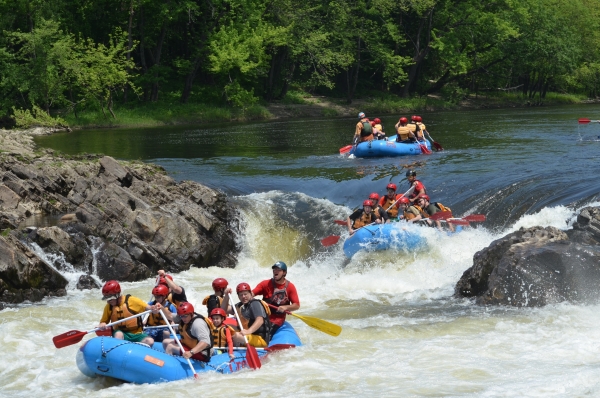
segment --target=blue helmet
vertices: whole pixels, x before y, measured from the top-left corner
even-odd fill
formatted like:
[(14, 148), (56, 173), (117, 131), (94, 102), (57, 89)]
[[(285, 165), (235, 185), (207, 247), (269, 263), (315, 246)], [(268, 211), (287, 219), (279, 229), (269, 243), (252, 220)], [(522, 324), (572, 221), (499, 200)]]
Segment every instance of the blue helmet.
[(274, 264), (273, 263), (272, 269), (276, 268), (280, 268), (282, 271), (287, 272), (287, 266), (283, 261), (279, 261)]

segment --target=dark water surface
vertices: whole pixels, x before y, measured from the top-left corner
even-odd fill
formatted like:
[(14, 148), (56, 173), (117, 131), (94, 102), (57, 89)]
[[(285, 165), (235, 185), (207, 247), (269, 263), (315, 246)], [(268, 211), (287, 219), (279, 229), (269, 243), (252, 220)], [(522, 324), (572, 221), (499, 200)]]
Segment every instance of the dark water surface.
[[(182, 126), (138, 129), (87, 130), (36, 138), (37, 144), (69, 153), (102, 153), (123, 159), (139, 159), (160, 164), (175, 178), (194, 180), (235, 195), (269, 191), (300, 192), (315, 198), (325, 198), (335, 203), (355, 207), (372, 191), (384, 193), (387, 182), (398, 183), (400, 193), (408, 186), (404, 176), (407, 165), (413, 164), (433, 200), (443, 202), (459, 214), (472, 213), (486, 213), (491, 226), (500, 228), (527, 213), (533, 213), (545, 207), (559, 205), (578, 205), (595, 199), (600, 191), (599, 169), (600, 149), (600, 124), (578, 125), (577, 118), (600, 119), (600, 105), (579, 105), (574, 106), (490, 110), (437, 112), (422, 115), (430, 133), (446, 150), (438, 153), (400, 158), (348, 159), (337, 154), (340, 148), (350, 143), (356, 120), (349, 118), (319, 119), (219, 124), (212, 126)], [(399, 115), (380, 116), (389, 136)]]

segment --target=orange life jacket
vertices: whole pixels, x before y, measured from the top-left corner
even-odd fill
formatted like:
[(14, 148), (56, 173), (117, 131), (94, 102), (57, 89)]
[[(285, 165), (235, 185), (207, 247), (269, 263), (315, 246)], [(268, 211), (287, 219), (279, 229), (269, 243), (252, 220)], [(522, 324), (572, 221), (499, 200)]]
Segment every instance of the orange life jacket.
[(235, 330), (230, 326), (222, 324), (218, 327), (214, 327), (211, 331), (213, 343), (215, 347), (227, 347), (227, 339), (226, 332), (228, 329), (231, 333), (235, 333)]
[(387, 213), (390, 218), (394, 218), (398, 216), (398, 207), (396, 207), (397, 202), (398, 198), (398, 194), (394, 199), (390, 199), (387, 195), (383, 197), (385, 198), (384, 202), (381, 206)]
[(353, 228), (356, 229), (372, 223), (376, 221), (376, 217), (373, 211), (371, 213), (367, 215), (367, 213), (363, 211), (362, 215), (353, 222)]
[[(156, 326), (165, 325), (164, 319), (162, 317), (160, 313), (156, 314), (152, 313), (150, 313), (147, 323), (148, 326)], [(167, 300), (166, 299), (162, 305), (163, 307), (163, 311), (171, 313), (170, 312), (169, 308), (171, 304), (168, 300)], [(151, 303), (156, 304), (156, 300), (155, 300)], [(166, 312), (165, 315), (167, 315)]]
[(182, 322), (179, 323), (179, 327), (180, 339), (181, 343), (191, 349), (196, 346), (199, 342), (198, 338), (192, 335), (190, 331), (192, 324), (200, 319), (206, 323), (209, 329), (210, 333), (211, 340), (208, 348), (207, 348), (201, 352), (205, 357), (210, 358), (210, 350), (213, 346), (212, 331), (214, 328), (214, 326), (209, 318), (206, 318), (199, 314), (194, 313), (189, 323), (185, 324)]

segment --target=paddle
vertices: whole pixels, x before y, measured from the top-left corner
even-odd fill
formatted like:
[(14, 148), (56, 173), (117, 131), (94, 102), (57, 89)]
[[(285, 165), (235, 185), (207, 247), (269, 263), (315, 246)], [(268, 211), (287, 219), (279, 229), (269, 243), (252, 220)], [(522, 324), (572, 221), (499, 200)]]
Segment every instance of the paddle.
[(347, 146), (340, 148), (339, 153), (342, 155), (347, 153), (351, 151), (353, 146), (354, 145), (347, 145)]
[(434, 221), (445, 220), (449, 218), (452, 218), (452, 213), (449, 211), (442, 211), (434, 214), (427, 218), (430, 220)]
[[(260, 369), (261, 365), (260, 359), (256, 350), (256, 348), (249, 344), (248, 341), (247, 336), (243, 335), (246, 342), (247, 351), (246, 352), (246, 360), (250, 368), (255, 369)], [(230, 303), (232, 306), (235, 315), (238, 322), (238, 325), (241, 331), (244, 331), (243, 326), (241, 321), (236, 307), (233, 303), (232, 295), (228, 293)]]
[[(74, 330), (53, 337), (53, 342), (56, 348), (62, 348), (80, 342), (84, 336), (88, 334), (102, 329), (99, 327), (86, 332)], [(151, 312), (151, 310), (146, 311), (123, 319), (110, 323), (105, 326), (107, 328), (110, 326), (132, 319), (139, 317)]]
[(468, 226), (470, 225), (469, 221), (463, 219), (457, 218), (449, 218), (445, 220), (443, 221), (445, 221), (452, 224), (459, 225)]
[(463, 219), (468, 221), (471, 222), (481, 222), (486, 221), (486, 216), (482, 214), (471, 214), (473, 215), (469, 215), (462, 217)]
[[(275, 344), (273, 345), (268, 347), (260, 348), (255, 348), (256, 350), (273, 352), (297, 347), (293, 344)], [(233, 350), (239, 351), (243, 351), (247, 350), (247, 347), (233, 347)], [(228, 350), (228, 347), (213, 347), (213, 349), (222, 350)]]
[(592, 120), (585, 118), (580, 118), (578, 121), (579, 124), (587, 124), (591, 122), (594, 123), (600, 123), (600, 120)]
[(427, 135), (429, 139), (432, 143), (434, 147), (435, 147), (437, 151), (443, 151), (444, 149), (441, 144), (440, 144), (434, 140), (427, 130), (423, 130), (426, 135)]
[[(171, 334), (172, 334), (180, 349), (182, 354), (185, 352), (181, 343), (170, 323), (163, 311), (162, 310), (162, 309), (159, 311)], [(199, 376), (195, 370), (189, 358), (186, 358), (187, 361), (190, 368), (191, 369), (195, 379), (199, 379)]]
[(339, 225), (344, 226), (347, 224), (346, 221), (342, 220), (334, 220), (334, 224), (335, 223)]
[(417, 143), (420, 147), (422, 153), (427, 154), (432, 154), (432, 151), (429, 150), (426, 145), (420, 143), (418, 137), (418, 131), (421, 131), (420, 126), (417, 124), (415, 124), (416, 128), (414, 134), (417, 141), (416, 140)]
[[(333, 336), (337, 336), (341, 333), (342, 329), (340, 326), (318, 318), (314, 317), (307, 316), (303, 316), (293, 313), (289, 311), (284, 311), (286, 314), (291, 315), (300, 319), (304, 322), (309, 326), (325, 333)], [(274, 305), (267, 303), (271, 308), (277, 309), (278, 307)]]

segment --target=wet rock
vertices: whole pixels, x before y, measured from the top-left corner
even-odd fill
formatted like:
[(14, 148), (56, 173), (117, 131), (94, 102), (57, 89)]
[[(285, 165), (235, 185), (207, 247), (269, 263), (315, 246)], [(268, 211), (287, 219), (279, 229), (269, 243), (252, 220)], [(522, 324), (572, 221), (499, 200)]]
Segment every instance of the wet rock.
[(485, 305), (489, 304), (534, 307), (565, 301), (576, 302), (593, 302), (600, 299), (600, 247), (570, 241), (568, 235), (564, 232), (552, 227), (535, 227), (527, 229), (522, 229), (493, 242), (490, 246), (474, 254), (473, 266), (464, 273), (455, 288), (455, 297), (476, 297), (476, 303)]
[(573, 229), (567, 232), (571, 241), (592, 245), (600, 245), (600, 208), (596, 207), (586, 207), (580, 211), (574, 224)]
[[(73, 266), (77, 270), (81, 270), (88, 273), (91, 269), (92, 259), (92, 253), (82, 233), (69, 234), (57, 226), (42, 228), (37, 229), (34, 240), (46, 252), (59, 256), (63, 255), (65, 260)], [(54, 264), (58, 269), (62, 264)]]
[(97, 273), (101, 280), (135, 281), (148, 278), (153, 274), (148, 267), (138, 261), (134, 260), (125, 250), (110, 242), (101, 242), (96, 255), (96, 263)]
[(5, 237), (0, 237), (0, 301), (8, 303), (19, 303), (26, 300), (33, 301), (39, 301), (47, 295), (62, 295), (68, 282), (61, 274), (44, 262), (26, 246), (16, 238), (13, 233)]
[(92, 276), (88, 275), (81, 275), (77, 283), (76, 288), (80, 290), (84, 290), (97, 289), (101, 288), (101, 285), (98, 283), (96, 281)]

